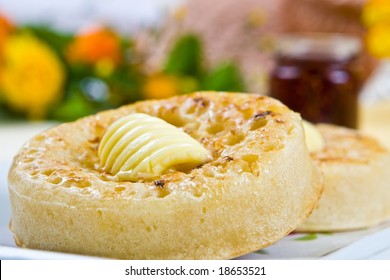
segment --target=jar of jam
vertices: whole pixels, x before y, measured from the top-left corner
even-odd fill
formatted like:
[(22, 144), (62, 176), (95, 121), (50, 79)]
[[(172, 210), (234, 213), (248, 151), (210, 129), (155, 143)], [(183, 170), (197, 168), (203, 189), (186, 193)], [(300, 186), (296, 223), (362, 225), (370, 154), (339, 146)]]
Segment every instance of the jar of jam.
[(320, 122), (340, 125), (353, 128), (357, 127), (357, 109), (358, 95), (361, 85), (361, 76), (359, 72), (358, 59), (360, 48), (360, 41), (354, 37), (338, 34), (332, 34), (310, 33), (308, 34), (296, 34), (288, 35), (280, 39), (275, 59), (276, 65), (272, 73), (270, 82), (271, 96), (279, 100), (293, 110), (300, 113), (304, 119), (316, 123)]

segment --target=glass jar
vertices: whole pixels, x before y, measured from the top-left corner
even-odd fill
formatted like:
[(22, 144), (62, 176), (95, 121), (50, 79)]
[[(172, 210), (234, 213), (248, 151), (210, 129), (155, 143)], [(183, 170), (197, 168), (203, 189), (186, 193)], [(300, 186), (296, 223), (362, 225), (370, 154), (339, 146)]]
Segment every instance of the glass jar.
[(271, 96), (278, 99), (293, 110), (299, 112), (304, 119), (316, 123), (320, 122), (340, 125), (353, 128), (357, 127), (357, 109), (358, 95), (361, 85), (361, 78), (358, 65), (358, 57), (360, 50), (360, 42), (356, 38), (344, 35), (336, 34), (308, 33), (310, 34), (295, 34), (286, 36), (280, 39), (276, 55), (276, 65), (272, 73), (270, 82)]

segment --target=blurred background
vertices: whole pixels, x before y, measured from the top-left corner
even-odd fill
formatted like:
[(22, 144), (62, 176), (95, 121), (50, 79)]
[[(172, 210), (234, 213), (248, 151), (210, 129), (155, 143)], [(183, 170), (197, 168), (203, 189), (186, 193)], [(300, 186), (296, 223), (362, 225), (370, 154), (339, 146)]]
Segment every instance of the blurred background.
[(74, 120), (87, 115), (140, 100), (164, 98), (200, 90), (238, 91), (270, 95), (277, 98), (313, 122), (330, 122), (364, 130), (380, 138), (386, 145), (390, 140), (390, 21), (390, 1), (386, 0), (240, 0), (211, 1), (207, 0), (151, 0), (135, 1), (71, 0), (59, 2), (46, 0), (0, 0), (0, 143), (7, 146), (15, 143), (15, 138), (26, 139), (15, 135), (15, 131), (29, 135), (54, 123)]

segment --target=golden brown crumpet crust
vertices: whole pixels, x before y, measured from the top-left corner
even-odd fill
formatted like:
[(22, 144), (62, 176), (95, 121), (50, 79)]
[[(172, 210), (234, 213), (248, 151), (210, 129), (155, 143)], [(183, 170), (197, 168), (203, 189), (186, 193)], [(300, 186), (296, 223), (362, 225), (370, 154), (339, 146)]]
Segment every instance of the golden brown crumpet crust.
[(325, 146), (323, 150), (312, 154), (312, 158), (323, 173), (324, 181), (324, 191), (319, 203), (307, 221), (300, 227), (299, 231), (332, 231), (358, 229), (376, 225), (390, 218), (390, 154), (376, 139), (363, 135), (357, 131), (331, 125), (316, 125), (324, 138)]
[[(300, 117), (278, 101), (267, 97), (251, 94), (203, 92), (159, 101), (144, 101), (82, 119), (73, 123), (64, 124), (38, 135), (25, 145), (15, 158), (9, 174), (9, 187), (11, 200), (13, 233), (20, 246), (43, 249), (125, 259), (229, 259), (265, 247), (277, 241), (300, 225), (309, 215), (319, 198), (322, 188), (319, 175), (311, 160), (304, 141), (304, 135)], [(117, 182), (100, 170), (97, 152), (98, 145), (107, 127), (117, 119), (134, 112), (146, 113), (161, 118), (182, 129), (206, 147), (212, 154), (213, 160), (187, 173), (177, 172), (163, 175), (157, 180), (133, 182)]]

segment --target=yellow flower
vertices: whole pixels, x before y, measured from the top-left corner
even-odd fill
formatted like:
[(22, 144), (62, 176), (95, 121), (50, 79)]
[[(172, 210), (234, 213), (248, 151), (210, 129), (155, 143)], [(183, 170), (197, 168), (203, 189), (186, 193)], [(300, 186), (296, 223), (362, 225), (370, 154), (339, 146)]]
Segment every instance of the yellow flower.
[(369, 27), (373, 26), (384, 21), (388, 21), (390, 18), (390, 1), (388, 0), (370, 0), (364, 5), (362, 13), (363, 22)]
[(45, 117), (44, 116), (50, 106), (61, 98), (63, 83), (64, 85), (65, 75), (63, 66), (54, 52), (43, 42), (28, 34), (21, 34), (10, 36), (4, 45), (3, 62), (1, 66), (0, 90), (6, 103), (14, 110), (27, 113), (28, 117), (33, 119)]
[(366, 39), (367, 48), (370, 54), (378, 58), (384, 58), (390, 56), (390, 0), (368, 0), (363, 8), (362, 17), (363, 21), (368, 28)]
[(390, 21), (388, 22), (379, 23), (371, 27), (368, 31), (366, 38), (366, 42), (368, 50), (373, 56), (380, 58), (390, 57)]
[(143, 87), (143, 93), (145, 98), (150, 99), (158, 99), (167, 98), (176, 95), (180, 93), (179, 85), (179, 81), (176, 77), (164, 74), (154, 74), (147, 79)]

